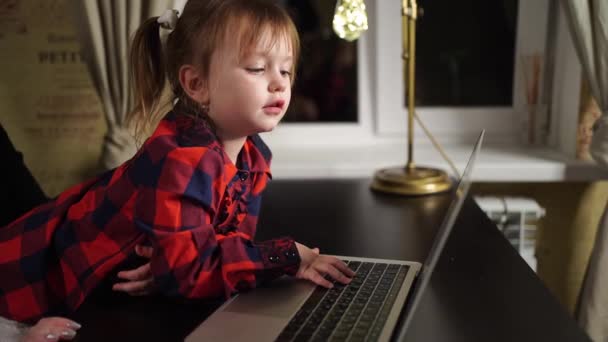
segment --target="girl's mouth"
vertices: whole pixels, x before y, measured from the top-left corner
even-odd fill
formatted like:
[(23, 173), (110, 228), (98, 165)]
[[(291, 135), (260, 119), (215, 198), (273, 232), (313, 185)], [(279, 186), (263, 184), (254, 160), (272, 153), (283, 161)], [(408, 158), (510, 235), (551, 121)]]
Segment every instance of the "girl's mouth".
[(264, 108), (269, 108), (275, 107), (281, 109), (283, 109), (285, 102), (284, 100), (276, 100), (278, 101), (271, 102), (271, 103), (264, 106)]
[(285, 100), (277, 100), (268, 104), (263, 107), (264, 112), (268, 114), (272, 114), (276, 115), (281, 113), (285, 104)]

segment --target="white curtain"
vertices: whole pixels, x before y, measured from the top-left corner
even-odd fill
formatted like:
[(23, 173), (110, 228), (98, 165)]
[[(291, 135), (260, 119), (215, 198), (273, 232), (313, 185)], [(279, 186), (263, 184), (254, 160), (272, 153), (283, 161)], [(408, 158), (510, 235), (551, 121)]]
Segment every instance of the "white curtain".
[[(600, 165), (608, 168), (608, 0), (561, 0), (568, 19), (573, 40), (586, 77), (589, 83), (591, 92), (597, 102), (602, 113), (593, 136), (590, 153)], [(608, 341), (608, 204), (600, 223), (580, 298), (578, 310), (578, 318), (580, 323), (594, 341)]]
[(128, 56), (129, 40), (143, 21), (151, 17), (161, 15), (166, 9), (173, 8), (177, 9), (181, 12), (186, 0), (72, 0), (72, 6), (74, 10), (76, 25), (84, 58), (88, 66), (94, 84), (101, 100), (108, 128), (104, 141), (100, 163), (103, 168), (108, 169), (114, 168), (133, 156), (136, 151), (135, 141), (131, 132), (125, 124), (125, 116), (132, 104), (128, 81), (129, 72), (128, 67)]

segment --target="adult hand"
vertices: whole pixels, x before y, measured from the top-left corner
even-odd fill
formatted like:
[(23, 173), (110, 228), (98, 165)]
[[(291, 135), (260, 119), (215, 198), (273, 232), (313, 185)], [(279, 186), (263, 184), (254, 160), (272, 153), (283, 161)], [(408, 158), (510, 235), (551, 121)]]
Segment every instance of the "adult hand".
[(47, 318), (44, 318), (40, 320), (33, 326), (27, 329), (21, 338), (20, 342), (46, 342), (64, 340), (72, 340), (76, 335), (77, 330), (81, 327), (79, 324), (71, 320), (59, 317), (51, 317)]
[(300, 255), (301, 261), (300, 267), (296, 275), (296, 278), (309, 280), (318, 285), (328, 288), (332, 288), (333, 286), (332, 282), (326, 278), (327, 274), (332, 279), (344, 284), (349, 284), (355, 274), (344, 262), (333, 256), (319, 254), (319, 248), (311, 249), (306, 246), (296, 242), (296, 246)]
[[(117, 274), (120, 279), (128, 280), (124, 282), (120, 282), (113, 285), (113, 290), (118, 291), (125, 292), (132, 296), (138, 296), (150, 294), (154, 291), (154, 281), (149, 262), (139, 267), (126, 271), (122, 271)], [(149, 259), (152, 257), (153, 252), (153, 248), (139, 245), (136, 245), (135, 252), (140, 256)]]

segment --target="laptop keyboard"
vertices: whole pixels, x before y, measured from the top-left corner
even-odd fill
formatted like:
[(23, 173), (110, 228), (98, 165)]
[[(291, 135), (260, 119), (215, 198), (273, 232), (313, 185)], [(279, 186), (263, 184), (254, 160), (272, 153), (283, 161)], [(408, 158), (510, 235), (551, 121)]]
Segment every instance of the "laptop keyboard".
[(345, 285), (335, 282), (333, 289), (328, 289), (318, 286), (277, 338), (278, 341), (374, 341), (378, 339), (410, 266), (405, 265), (352, 261), (345, 261), (356, 274), (349, 285)]

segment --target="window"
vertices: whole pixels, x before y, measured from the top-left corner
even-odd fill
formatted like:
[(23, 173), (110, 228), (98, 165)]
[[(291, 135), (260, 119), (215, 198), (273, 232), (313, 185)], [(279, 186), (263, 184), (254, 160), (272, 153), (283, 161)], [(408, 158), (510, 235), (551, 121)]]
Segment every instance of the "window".
[[(357, 42), (357, 122), (309, 123), (305, 124), (285, 122), (266, 138), (274, 149), (284, 146), (301, 147), (320, 145), (331, 146), (372, 145), (389, 141), (405, 141), (407, 111), (403, 101), (404, 87), (401, 53), (401, 0), (366, 0), (369, 29)], [(418, 114), (437, 138), (444, 143), (471, 142), (482, 128), (486, 128), (486, 143), (514, 143), (520, 140), (520, 112), (525, 103), (522, 66), (522, 56), (543, 53), (546, 47), (550, 0), (521, 1), (503, 0), (494, 3), (504, 4), (503, 13), (505, 23), (500, 30), (512, 31), (514, 41), (507, 38), (502, 51), (508, 51), (513, 44), (512, 62), (507, 57), (502, 63), (513, 66), (510, 78), (508, 74), (501, 75), (505, 85), (492, 102), (474, 101), (459, 103), (454, 100), (420, 103), (417, 109)], [(568, 69), (572, 59), (558, 61), (561, 57), (558, 51), (556, 57), (556, 71)], [(415, 132), (417, 144), (429, 143), (421, 129), (417, 126)], [(561, 21), (558, 40), (570, 39), (565, 24)], [(470, 8), (475, 0), (457, 3), (465, 10)], [(422, 42), (418, 35), (417, 45), (421, 48), (430, 42)], [(554, 80), (560, 87), (570, 83)], [(510, 99), (508, 85), (508, 79), (512, 80)], [(439, 6), (447, 1), (432, 0)], [(431, 17), (428, 8), (424, 17)], [(508, 29), (511, 24), (515, 25), (514, 29)], [(445, 43), (436, 40), (435, 44)]]
[(294, 21), (300, 35), (301, 43), (301, 56), (290, 106), (283, 122), (356, 122), (358, 110), (357, 75), (357, 42), (349, 42), (341, 39), (334, 34), (332, 28), (332, 18), (335, 7), (335, 2), (324, 0), (320, 1), (310, 0), (292, 0), (286, 2), (286, 6)]
[(418, 4), (424, 11), (417, 21), (416, 42), (416, 102), (418, 106), (455, 106), (459, 107), (484, 106), (512, 106), (515, 46), (518, 0), (487, 1), (483, 0), (452, 1), (448, 0), (419, 0)]

